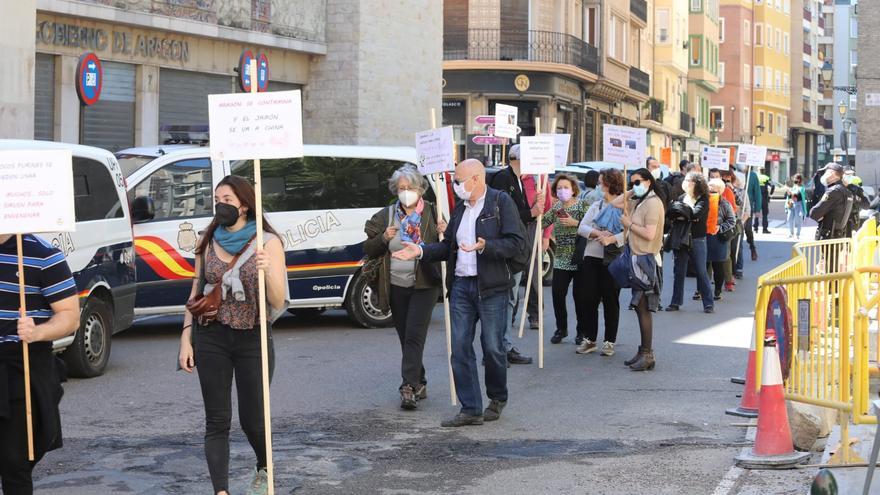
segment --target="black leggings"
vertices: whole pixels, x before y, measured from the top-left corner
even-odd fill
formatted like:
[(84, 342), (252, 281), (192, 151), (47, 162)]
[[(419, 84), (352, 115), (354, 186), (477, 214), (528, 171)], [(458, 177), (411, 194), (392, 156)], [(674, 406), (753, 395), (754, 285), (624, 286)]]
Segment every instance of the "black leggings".
[(391, 285), (390, 302), (392, 317), (400, 341), (402, 353), (401, 373), (402, 377), (402, 386), (407, 384), (415, 388), (421, 384), (426, 384), (425, 371), (423, 365), (423, 355), (426, 337), (433, 310), (438, 300), (439, 294), (439, 288), (429, 288), (423, 289), (407, 288)]
[[(206, 417), (205, 452), (215, 494), (228, 489), (229, 463), (229, 435), (232, 415), (231, 406), (231, 388), (234, 375), (236, 385), (240, 424), (257, 458), (256, 468), (265, 468), (267, 464), (263, 407), (260, 336), (259, 327), (249, 330), (235, 330), (226, 325), (216, 322), (207, 327), (195, 327), (194, 355), (203, 397)], [(268, 336), (269, 365), (270, 383), (274, 367), (274, 348), (271, 332)]]
[[(566, 334), (568, 333), (568, 322), (567, 299), (569, 286), (573, 285), (574, 300), (577, 301), (581, 291), (581, 283), (577, 276), (578, 272), (572, 270), (554, 269), (552, 283), (552, 301), (556, 326), (556, 330)], [(583, 312), (581, 306), (575, 305), (578, 335), (581, 335), (583, 323)]]
[(653, 322), (652, 313), (649, 309), (648, 300), (648, 296), (643, 294), (638, 303), (634, 308), (636, 313), (639, 325), (641, 341), (641, 347), (643, 351), (647, 352), (652, 350)]
[(714, 283), (714, 296), (719, 297), (722, 293), (723, 287), (726, 280), (725, 269), (726, 261), (714, 262), (707, 263), (707, 269), (712, 275)]
[(601, 259), (592, 257), (585, 257), (578, 274), (580, 282), (582, 296), (576, 299), (576, 307), (584, 309), (584, 331), (583, 336), (591, 341), (596, 342), (598, 338), (599, 303), (602, 303), (605, 327), (604, 340), (612, 343), (616, 342), (619, 324), (620, 306), (619, 301), (620, 291)]

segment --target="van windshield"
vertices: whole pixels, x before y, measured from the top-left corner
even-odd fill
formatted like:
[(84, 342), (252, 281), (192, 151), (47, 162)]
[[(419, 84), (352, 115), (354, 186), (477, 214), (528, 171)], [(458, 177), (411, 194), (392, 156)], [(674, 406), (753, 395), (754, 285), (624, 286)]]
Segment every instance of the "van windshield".
[(128, 154), (117, 154), (116, 157), (119, 164), (122, 170), (124, 177), (130, 177), (135, 172), (148, 163), (156, 158), (156, 156)]

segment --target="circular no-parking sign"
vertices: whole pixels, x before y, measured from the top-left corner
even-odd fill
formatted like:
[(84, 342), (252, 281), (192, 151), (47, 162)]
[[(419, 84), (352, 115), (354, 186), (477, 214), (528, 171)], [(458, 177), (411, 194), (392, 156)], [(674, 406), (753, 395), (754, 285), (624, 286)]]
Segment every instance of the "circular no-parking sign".
[(100, 60), (94, 53), (89, 52), (82, 55), (79, 60), (76, 71), (76, 78), (75, 85), (78, 96), (82, 104), (88, 106), (97, 103), (100, 97), (103, 84), (103, 71)]
[(250, 62), (255, 58), (251, 50), (244, 50), (240, 56), (238, 70), (239, 68), (239, 75), (238, 80), (241, 90), (245, 92), (250, 92), (253, 79), (251, 72)]
[(787, 381), (789, 374), (792, 357), (792, 353), (791, 346), (793, 338), (792, 321), (791, 314), (788, 308), (787, 299), (787, 291), (782, 287), (775, 287), (772, 291), (768, 302), (766, 318), (766, 333), (773, 331), (776, 337), (778, 353), (783, 377), (783, 381)]
[(268, 59), (265, 53), (261, 53), (258, 57), (257, 67), (257, 71), (258, 91), (262, 92), (267, 91), (268, 85), (268, 77), (269, 73), (268, 64)]

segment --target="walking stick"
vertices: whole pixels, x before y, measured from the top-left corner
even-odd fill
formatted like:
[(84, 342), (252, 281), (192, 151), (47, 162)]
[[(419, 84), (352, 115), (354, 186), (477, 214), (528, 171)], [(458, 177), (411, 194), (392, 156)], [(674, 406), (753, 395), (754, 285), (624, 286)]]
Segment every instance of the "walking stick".
[[(30, 378), (29, 351), (29, 343), (22, 341), (22, 351), (25, 397), (26, 421), (28, 456), (28, 461), (34, 461), (33, 423)], [(19, 297), (20, 307), (19, 311), (21, 320), (27, 318), (23, 256), (22, 234), (16, 234), (18, 272), (19, 274)]]
[[(457, 395), (452, 365), (451, 320), (449, 302), (447, 294), (446, 279), (447, 267), (445, 261), (441, 261), (441, 282), (444, 311), (444, 316), (445, 332), (447, 352), (447, 361), (450, 389), (451, 405), (457, 406)], [(443, 173), (435, 174), (435, 185), (437, 208), (436, 216), (438, 226), (443, 218), (443, 213), (447, 199), (445, 182), (441, 184), (441, 179), (444, 175)], [(436, 113), (435, 108), (431, 108), (431, 128), (436, 130)], [(456, 147), (453, 141), (453, 161), (455, 161)], [(444, 238), (444, 234), (439, 234), (439, 238), (442, 242)]]
[[(261, 356), (263, 404), (266, 451), (268, 495), (274, 495), (274, 475), (272, 449), (271, 416), (269, 386), (268, 338), (266, 320), (266, 299), (265, 272), (261, 267), (258, 271), (258, 286)], [(256, 239), (257, 249), (263, 249), (263, 224), (261, 178), (261, 160), (258, 158), (253, 160), (254, 164), (254, 183), (256, 199)], [(251, 93), (258, 93), (257, 59), (252, 59), (250, 63), (251, 85)]]

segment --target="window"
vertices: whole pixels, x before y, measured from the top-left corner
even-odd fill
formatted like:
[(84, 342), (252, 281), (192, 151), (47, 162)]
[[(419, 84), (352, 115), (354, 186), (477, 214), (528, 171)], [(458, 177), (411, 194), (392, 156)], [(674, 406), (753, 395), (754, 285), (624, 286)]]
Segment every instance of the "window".
[(849, 100), (849, 108), (852, 110), (856, 110), (857, 104), (857, 95), (850, 95)]
[(670, 41), (669, 30), (669, 9), (656, 9), (656, 16), (657, 43), (664, 44), (668, 43)]
[(775, 48), (777, 52), (782, 52), (782, 34), (780, 29), (775, 29)]
[(754, 0), (754, 3), (758, 5), (761, 5), (763, 2), (763, 0)]
[(743, 24), (743, 29), (742, 38), (747, 46), (751, 44), (752, 33), (750, 21), (744, 19)]
[(94, 160), (73, 156), (73, 171), (75, 218), (77, 222), (98, 220), (123, 217), (124, 213), (121, 207), (114, 179), (103, 163)]
[(592, 46), (596, 46), (596, 33), (598, 32), (597, 25), (597, 8), (593, 7), (585, 8), (584, 14), (583, 29), (583, 40), (590, 44)]
[(213, 214), (213, 191), (211, 167), (210, 159), (191, 159), (176, 162), (163, 167), (155, 172), (135, 187), (133, 197), (150, 197), (154, 203), (155, 213), (154, 220), (185, 218), (201, 216), (209, 216)]
[(702, 66), (702, 37), (698, 35), (690, 36), (689, 49), (690, 51), (689, 62), (691, 66)]
[(764, 111), (759, 111), (758, 114), (758, 122), (756, 127), (764, 128), (765, 121), (764, 116)]
[(783, 0), (783, 12), (787, 14), (789, 14), (791, 9), (790, 8), (790, 0)]
[(782, 118), (781, 114), (777, 114), (776, 121), (776, 127), (777, 135), (783, 135), (782, 130)]
[(772, 26), (768, 24), (767, 26), (766, 24), (766, 31), (765, 44), (768, 48), (772, 48), (773, 44), (773, 30)]
[(765, 71), (766, 77), (766, 81), (764, 87), (767, 91), (768, 90), (772, 89), (773, 85), (773, 73), (774, 73), (773, 69), (769, 68)]
[(784, 54), (789, 56), (790, 52), (790, 38), (789, 33), (785, 33), (783, 36), (784, 39), (783, 44)]
[(779, 11), (783, 10), (782, 9), (782, 0), (775, 0), (775, 8)]
[(710, 127), (719, 131), (724, 129), (724, 116), (723, 107), (712, 107), (710, 110)]
[(778, 94), (782, 92), (783, 92), (782, 83), (782, 75), (781, 71), (776, 71), (775, 74), (775, 92)]
[(742, 113), (743, 115), (741, 127), (742, 131), (743, 132), (751, 133), (750, 125), (751, 126), (750, 116), (750, 112), (748, 107), (744, 107)]
[(719, 20), (719, 41), (720, 43), (724, 43), (725, 39), (725, 28), (726, 26), (724, 17), (720, 17)]
[(615, 58), (617, 55), (616, 44), (617, 46), (617, 18), (614, 16), (612, 16), (609, 26), (608, 38), (607, 42), (608, 48), (608, 56)]
[(768, 128), (764, 130), (769, 134), (773, 134), (774, 132), (774, 115), (771, 111), (767, 113), (768, 119)]
[(743, 86), (748, 89), (751, 85), (751, 68), (749, 64), (744, 64), (743, 69)]
[(627, 62), (626, 52), (627, 52), (626, 46), (628, 41), (627, 30), (628, 23), (616, 16), (612, 16), (609, 31), (609, 41), (608, 54), (619, 61), (625, 63)]
[(851, 50), (850, 53), (850, 64), (855, 67), (858, 63), (857, 52), (857, 50)]
[(790, 79), (788, 74), (784, 74), (783, 79), (783, 83), (784, 93), (786, 96), (790, 95)]
[(718, 72), (719, 80), (719, 86), (724, 88), (726, 76), (725, 71), (725, 62), (719, 62), (718, 66), (719, 66)]
[(850, 37), (853, 38), (857, 38), (858, 36), (858, 27), (857, 18), (851, 16), (850, 21)]
[(763, 24), (759, 23), (755, 23), (754, 42), (755, 46), (763, 46)]
[(754, 79), (755, 89), (759, 89), (763, 88), (764, 83), (763, 74), (763, 66), (755, 66), (754, 71)]
[(691, 0), (690, 3), (690, 10), (694, 12), (697, 12), (702, 11), (702, 0)]

